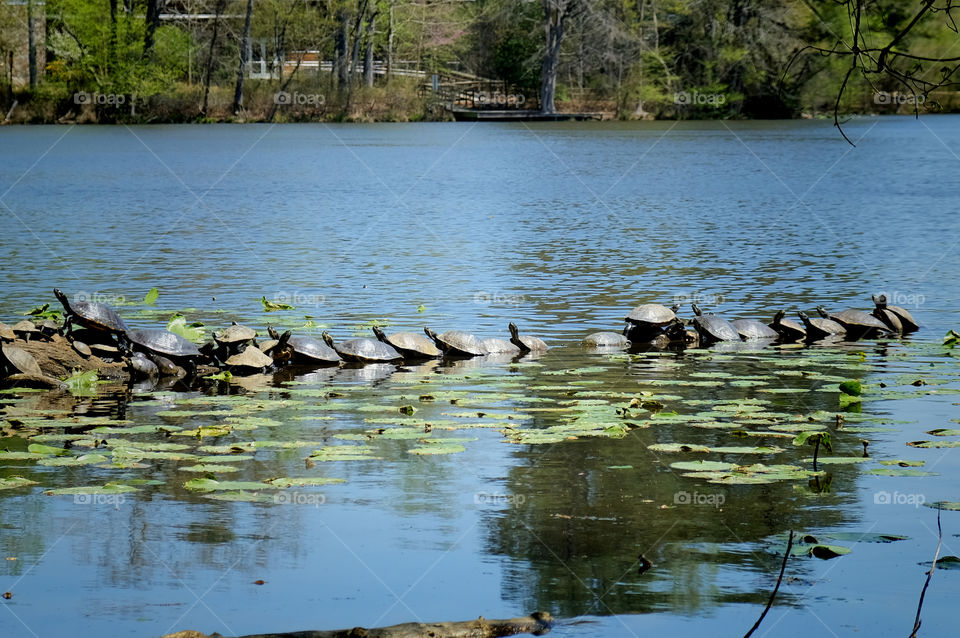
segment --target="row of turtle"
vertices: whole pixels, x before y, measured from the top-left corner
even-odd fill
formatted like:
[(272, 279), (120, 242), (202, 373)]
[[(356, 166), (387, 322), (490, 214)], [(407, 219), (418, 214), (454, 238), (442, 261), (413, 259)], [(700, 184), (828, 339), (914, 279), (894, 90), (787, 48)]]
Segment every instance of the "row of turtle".
[[(94, 350), (101, 357), (127, 360), (135, 376), (182, 375), (196, 371), (199, 365), (259, 371), (284, 364), (336, 365), (343, 361), (361, 363), (411, 361), (443, 357), (472, 357), (490, 355), (516, 356), (547, 351), (547, 344), (537, 337), (521, 335), (515, 323), (509, 323), (510, 339), (482, 339), (469, 333), (455, 330), (438, 334), (425, 326), (423, 334), (402, 331), (388, 335), (379, 327), (373, 326), (374, 338), (358, 338), (337, 342), (325, 331), (320, 339), (288, 332), (281, 334), (268, 327), (269, 339), (258, 342), (256, 330), (236, 323), (214, 334), (212, 340), (201, 346), (165, 329), (130, 330), (120, 316), (105, 303), (82, 301), (71, 302), (63, 292), (56, 288), (53, 292), (64, 308), (63, 332), (77, 353), (89, 357)], [(676, 345), (687, 347), (721, 341), (755, 340), (810, 341), (831, 337), (850, 339), (907, 333), (920, 327), (907, 310), (887, 304), (884, 296), (875, 297), (873, 314), (851, 309), (832, 314), (819, 305), (817, 318), (798, 312), (801, 323), (786, 319), (782, 309), (768, 325), (752, 319), (726, 320), (714, 314), (705, 314), (693, 303), (694, 317), (688, 322), (677, 317), (678, 305), (671, 308), (657, 304), (642, 304), (626, 315), (627, 326), (622, 333), (601, 332), (588, 335), (583, 342), (590, 347), (619, 348), (648, 344), (657, 347)], [(45, 321), (37, 325), (0, 326), (0, 341), (10, 341), (19, 336), (28, 340), (34, 333), (45, 339), (62, 331), (54, 322)], [(28, 355), (5, 343), (3, 353), (10, 368), (26, 373), (37, 368)], [(89, 345), (73, 338), (73, 326), (85, 327)]]
[[(65, 319), (62, 331), (76, 351), (85, 356), (114, 352), (119, 357), (127, 358), (135, 376), (182, 375), (195, 371), (199, 364), (234, 369), (261, 370), (289, 363), (302, 363), (314, 365), (336, 365), (342, 362), (368, 363), (426, 359), (444, 357), (473, 357), (493, 354), (515, 356), (548, 350), (542, 339), (520, 334), (516, 323), (509, 323), (510, 339), (481, 339), (463, 331), (450, 331), (438, 334), (424, 327), (424, 334), (399, 332), (388, 335), (379, 327), (373, 326), (374, 338), (359, 338), (336, 342), (328, 332), (323, 332), (320, 339), (288, 332), (279, 335), (272, 327), (268, 328), (269, 339), (258, 342), (256, 330), (236, 323), (214, 334), (212, 340), (200, 346), (166, 329), (149, 329), (131, 330), (115, 310), (102, 302), (72, 301), (60, 290), (54, 288), (54, 294), (63, 306)], [(89, 345), (74, 338), (73, 326), (79, 326), (87, 330)], [(22, 361), (11, 360), (14, 368), (20, 369)], [(11, 340), (18, 331), (7, 328)], [(0, 339), (7, 333), (0, 323)], [(59, 332), (59, 326), (51, 323), (52, 331)], [(97, 342), (107, 340), (107, 345)]]
[(690, 346), (724, 341), (765, 340), (786, 342), (813, 341), (829, 338), (851, 340), (899, 335), (919, 330), (919, 325), (909, 312), (902, 307), (889, 305), (884, 295), (873, 295), (875, 307), (871, 313), (855, 309), (831, 313), (823, 306), (816, 307), (819, 316), (811, 317), (802, 311), (797, 313), (800, 323), (786, 318), (785, 310), (779, 310), (768, 325), (755, 319), (738, 319), (729, 321), (715, 314), (704, 314), (696, 304), (691, 304), (694, 316), (689, 323), (692, 329), (687, 328), (688, 323), (676, 315), (680, 308), (677, 304), (670, 308), (659, 304), (643, 304), (633, 309), (625, 318), (627, 324), (622, 333), (602, 332), (589, 335), (584, 342), (597, 347), (617, 347), (624, 348), (645, 343), (656, 346), (674, 343)]

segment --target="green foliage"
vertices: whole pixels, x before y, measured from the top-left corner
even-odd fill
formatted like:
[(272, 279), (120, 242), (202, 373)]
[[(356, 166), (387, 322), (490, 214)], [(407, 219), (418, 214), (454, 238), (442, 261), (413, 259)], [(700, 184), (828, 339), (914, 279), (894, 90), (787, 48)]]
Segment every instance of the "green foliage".
[(194, 322), (188, 325), (184, 316), (179, 313), (175, 313), (168, 322), (167, 326), (167, 330), (196, 343), (203, 341), (204, 337), (204, 324), (199, 322)]

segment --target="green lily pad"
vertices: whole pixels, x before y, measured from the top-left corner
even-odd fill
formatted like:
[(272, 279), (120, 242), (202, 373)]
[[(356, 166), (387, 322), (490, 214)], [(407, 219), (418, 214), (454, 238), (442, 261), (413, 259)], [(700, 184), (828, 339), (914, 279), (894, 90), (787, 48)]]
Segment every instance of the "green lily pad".
[(184, 483), (184, 487), (189, 490), (202, 492), (236, 490), (247, 491), (252, 490), (275, 489), (277, 487), (261, 482), (239, 481), (219, 481), (215, 479), (205, 478), (197, 478), (188, 480)]
[(13, 476), (9, 477), (0, 477), (0, 490), (7, 489), (13, 489), (37, 484), (37, 482), (20, 476)]
[(935, 436), (960, 436), (960, 429), (955, 429), (939, 428), (937, 429), (930, 430), (925, 433)]
[(947, 448), (960, 447), (960, 441), (914, 441), (906, 443), (907, 446), (918, 448)]
[(893, 476), (912, 477), (935, 476), (939, 476), (939, 473), (906, 468), (894, 468), (880, 468), (869, 470), (868, 473), (875, 475)]
[(907, 460), (881, 460), (878, 462), (882, 465), (886, 465), (889, 466), (894, 465), (902, 467), (921, 467), (925, 465), (926, 461), (920, 460), (913, 461)]
[[(869, 462), (874, 459), (867, 457), (847, 457), (825, 456), (819, 456), (817, 459), (818, 464), (822, 464), (826, 465), (833, 464), (855, 464)], [(810, 457), (802, 460), (803, 463), (812, 463), (814, 458)]]
[(228, 490), (226, 491), (214, 491), (200, 492), (204, 497), (215, 500), (231, 502), (252, 502), (269, 503), (274, 502), (275, 495), (243, 490)]
[(444, 443), (438, 441), (434, 444), (412, 448), (407, 452), (417, 455), (435, 455), (450, 454), (463, 452), (467, 449), (463, 445), (454, 443)]
[(188, 466), (179, 468), (181, 471), (199, 473), (227, 473), (240, 471), (238, 467), (227, 465), (223, 465), (208, 463), (202, 463), (196, 465)]
[(934, 502), (927, 502), (923, 504), (926, 506), (935, 509), (955, 511), (960, 511), (960, 502), (938, 501)]
[(731, 463), (703, 460), (696, 461), (684, 461), (672, 463), (669, 466), (674, 469), (691, 471), (696, 472), (700, 472), (707, 471), (712, 472), (716, 471), (723, 472), (735, 469), (737, 466)]
[(326, 485), (344, 483), (347, 481), (341, 478), (317, 477), (301, 477), (297, 478), (283, 477), (266, 480), (265, 483), (272, 485), (279, 488), (287, 488), (297, 486), (307, 486)]
[(106, 483), (108, 484), (97, 486), (89, 486), (53, 489), (44, 492), (48, 495), (103, 495), (120, 494), (138, 491), (137, 488), (128, 485), (117, 483)]
[(672, 453), (707, 453), (711, 450), (705, 446), (693, 444), (667, 443), (648, 445), (648, 449), (655, 452)]
[(31, 444), (27, 446), (28, 452), (47, 456), (51, 455), (58, 456), (67, 456), (72, 455), (71, 451), (63, 448), (44, 445), (42, 444)]
[(38, 461), (38, 465), (49, 466), (76, 466), (100, 464), (110, 462), (109, 458), (103, 455), (97, 454), (87, 454), (74, 457), (65, 457), (45, 458)]
[(367, 460), (374, 460), (378, 458), (373, 456), (373, 450), (369, 446), (355, 445), (346, 445), (342, 446), (328, 446), (312, 452), (308, 458), (319, 461), (344, 461)]

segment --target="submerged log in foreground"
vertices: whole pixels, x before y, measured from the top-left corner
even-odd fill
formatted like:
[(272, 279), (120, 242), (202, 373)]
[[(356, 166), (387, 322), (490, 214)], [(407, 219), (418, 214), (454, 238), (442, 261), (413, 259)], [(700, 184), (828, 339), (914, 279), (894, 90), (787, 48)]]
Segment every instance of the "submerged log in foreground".
[[(554, 620), (548, 612), (535, 612), (529, 616), (509, 619), (489, 620), (482, 617), (472, 621), (429, 623), (405, 623), (387, 627), (370, 629), (359, 627), (349, 629), (326, 631), (304, 631), (249, 635), (240, 638), (493, 638), (526, 633), (536, 635), (543, 635), (549, 632)], [(219, 634), (215, 633), (208, 636), (197, 631), (183, 631), (168, 635), (162, 638), (224, 638)]]

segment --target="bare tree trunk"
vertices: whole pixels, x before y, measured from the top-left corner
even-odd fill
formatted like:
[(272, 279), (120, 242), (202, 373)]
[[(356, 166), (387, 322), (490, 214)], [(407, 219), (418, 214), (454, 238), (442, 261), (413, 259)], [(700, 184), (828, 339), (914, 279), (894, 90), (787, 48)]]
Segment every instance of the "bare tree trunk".
[(546, 46), (541, 73), (541, 112), (545, 114), (556, 113), (555, 102), (556, 83), (560, 49), (564, 33), (566, 20), (569, 16), (577, 0), (543, 0), (545, 16)]
[(38, 79), (37, 74), (37, 56), (35, 36), (35, 20), (33, 10), (33, 0), (27, 0), (27, 19), (28, 41), (29, 86), (32, 91), (36, 88)]
[(114, 67), (116, 59), (117, 31), (117, 18), (118, 0), (110, 0), (110, 31), (108, 47), (108, 55), (107, 66), (109, 70)]
[(219, 27), (220, 17), (224, 8), (226, 0), (217, 0), (215, 11), (215, 17), (208, 55), (205, 82), (203, 101), (200, 111), (200, 116), (206, 116), (213, 64), (214, 53)]
[(145, 30), (143, 52), (143, 56), (145, 57), (151, 54), (155, 43), (155, 32), (159, 25), (160, 7), (161, 0), (147, 0), (145, 24)]
[(394, 10), (395, 4), (394, 0), (390, 0), (389, 9), (389, 16), (387, 44), (387, 57), (386, 80), (386, 84), (390, 83), (393, 70), (393, 53), (394, 49), (393, 45), (395, 29), (394, 28)]
[(375, 20), (378, 14), (375, 8), (370, 14), (367, 24), (366, 33), (366, 46), (364, 60), (364, 84), (368, 87), (372, 87), (374, 83), (374, 50), (375, 28)]
[(352, 32), (352, 43), (350, 59), (350, 64), (351, 76), (359, 66), (359, 53), (361, 42), (361, 36), (363, 20), (367, 10), (367, 0), (358, 0), (358, 8), (356, 18)]
[(253, 10), (253, 0), (247, 0), (247, 6), (240, 55), (240, 62), (238, 72), (233, 104), (233, 114), (236, 115), (242, 110), (243, 102), (243, 85), (249, 51), (251, 44), (250, 40), (251, 30), (251, 18)]
[(337, 26), (334, 44), (335, 55), (333, 79), (334, 86), (344, 86), (348, 84), (350, 79), (348, 54), (349, 50), (349, 26), (350, 16), (345, 6), (341, 6), (337, 12)]

